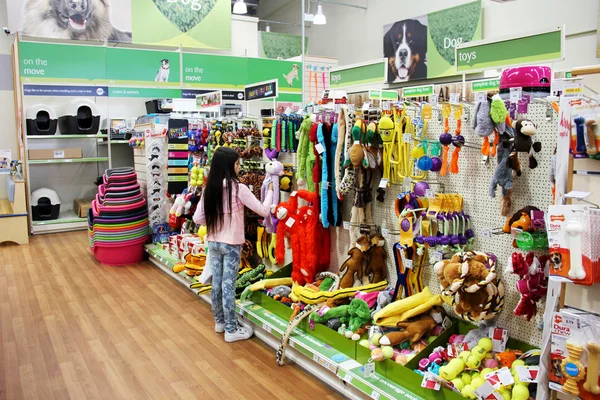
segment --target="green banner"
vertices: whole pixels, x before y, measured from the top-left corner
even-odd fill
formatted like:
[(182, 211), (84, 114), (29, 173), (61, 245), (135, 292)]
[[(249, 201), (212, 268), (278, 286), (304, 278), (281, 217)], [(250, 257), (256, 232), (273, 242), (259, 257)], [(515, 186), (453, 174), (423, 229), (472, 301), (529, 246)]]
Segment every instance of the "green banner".
[(422, 86), (412, 87), (403, 88), (403, 98), (418, 97), (429, 96), (433, 94), (434, 94), (434, 85), (426, 85)]
[(109, 87), (109, 97), (119, 97), (142, 98), (183, 98), (182, 91), (181, 89), (168, 89), (146, 88), (113, 87)]
[(281, 92), (296, 93), (302, 93), (302, 85), (303, 73), (300, 62), (296, 62), (281, 60), (275, 60), (256, 58), (247, 58), (248, 63), (247, 72), (248, 70), (247, 84), (252, 84), (257, 82), (261, 82), (278, 79), (278, 90)]
[(108, 81), (112, 84), (144, 85), (180, 87), (180, 56), (178, 52), (173, 52), (119, 48), (107, 48), (106, 55), (106, 72)]
[(482, 92), (495, 91), (499, 90), (500, 82), (500, 78), (495, 78), (489, 79), (484, 80), (474, 81), (471, 83), (472, 87), (472, 92)]
[(476, 72), (487, 69), (523, 64), (531, 62), (548, 62), (562, 59), (562, 53), (563, 33), (561, 28), (551, 31), (517, 38), (494, 41), (483, 41), (470, 43), (457, 48), (456, 71), (460, 73)]
[(380, 100), (381, 98), (381, 90), (376, 89), (373, 89), (369, 90), (369, 99), (372, 100)]
[(381, 100), (388, 101), (397, 101), (398, 99), (398, 92), (394, 90), (382, 90), (381, 93)]
[(358, 66), (352, 66), (333, 69), (330, 73), (330, 86), (332, 89), (339, 88), (343, 88), (352, 86), (369, 84), (374, 83), (380, 83), (384, 81), (385, 61), (379, 61), (374, 63)]
[(195, 47), (219, 49), (231, 49), (231, 0), (131, 0), (132, 26), (132, 39), (133, 43), (161, 45), (181, 45), (185, 47)]
[(482, 15), (481, 0), (477, 0), (466, 4), (395, 22), (384, 26), (383, 45), (384, 52), (383, 56), (387, 59), (386, 78), (388, 83), (394, 83), (437, 78), (456, 74), (455, 67), (455, 49), (457, 45), (482, 38)]
[(106, 83), (106, 69), (105, 64), (107, 47), (99, 46), (69, 45), (31, 42), (19, 42), (20, 74), (23, 82), (44, 82), (48, 83), (57, 82), (82, 83)]
[[(289, 59), (295, 57), (301, 56), (302, 52), (302, 37), (300, 36), (261, 31), (260, 34), (262, 58), (277, 59)], [(305, 38), (305, 51), (308, 52), (308, 38)]]

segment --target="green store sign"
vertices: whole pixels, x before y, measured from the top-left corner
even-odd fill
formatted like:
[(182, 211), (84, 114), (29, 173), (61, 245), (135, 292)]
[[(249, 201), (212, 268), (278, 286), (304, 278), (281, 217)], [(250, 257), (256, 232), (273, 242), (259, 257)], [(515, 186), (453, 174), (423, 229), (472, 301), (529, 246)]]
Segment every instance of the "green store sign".
[(472, 92), (482, 92), (495, 91), (499, 90), (500, 83), (500, 79), (498, 78), (492, 78), (494, 79), (489, 79), (476, 81), (472, 82)]
[(429, 96), (434, 94), (434, 85), (423, 85), (425, 86), (410, 87), (404, 88), (403, 91), (403, 98), (418, 97)]
[[(260, 82), (277, 79), (280, 93), (285, 95), (286, 101), (301, 101), (303, 70), (301, 63), (279, 60), (184, 53), (143, 49), (109, 48), (102, 46), (72, 45), (32, 42), (19, 42), (19, 50), (21, 79), (23, 83), (103, 84), (123, 86), (163, 88), (224, 89), (234, 89), (243, 90), (244, 86)], [(139, 89), (137, 97), (146, 97), (147, 90)]]
[(532, 62), (547, 62), (561, 60), (563, 56), (563, 46), (564, 34), (561, 27), (556, 30), (515, 38), (492, 41), (487, 40), (467, 43), (456, 48), (456, 72), (461, 73), (471, 73), (494, 68), (524, 64)]
[(364, 65), (346, 67), (333, 70), (330, 73), (330, 86), (332, 89), (349, 87), (353, 86), (384, 82), (386, 64), (384, 60)]

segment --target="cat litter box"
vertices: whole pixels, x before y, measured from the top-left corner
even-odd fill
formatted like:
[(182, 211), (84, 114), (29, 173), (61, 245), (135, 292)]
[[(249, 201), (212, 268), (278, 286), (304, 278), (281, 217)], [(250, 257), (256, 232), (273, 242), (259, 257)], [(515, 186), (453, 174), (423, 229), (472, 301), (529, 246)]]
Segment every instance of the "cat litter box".
[(40, 188), (32, 193), (31, 199), (32, 209), (32, 220), (35, 221), (54, 220), (59, 218), (60, 208), (60, 199), (57, 193), (53, 189), (47, 188)]
[(26, 125), (27, 135), (55, 135), (57, 127), (57, 116), (55, 111), (51, 106), (40, 104), (26, 108)]
[(100, 126), (100, 116), (97, 111), (96, 106), (92, 101), (85, 99), (76, 99), (66, 104), (63, 108), (61, 115), (58, 119), (58, 123), (61, 134), (65, 135), (72, 134), (97, 134)]

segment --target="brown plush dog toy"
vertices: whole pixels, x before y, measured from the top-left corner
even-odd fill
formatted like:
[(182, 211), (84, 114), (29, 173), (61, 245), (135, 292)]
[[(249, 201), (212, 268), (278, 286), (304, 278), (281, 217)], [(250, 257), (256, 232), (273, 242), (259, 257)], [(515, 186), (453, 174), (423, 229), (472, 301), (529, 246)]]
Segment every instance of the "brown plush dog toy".
[(410, 339), (414, 343), (421, 339), (422, 336), (428, 331), (434, 328), (437, 324), (434, 318), (430, 315), (422, 315), (410, 321), (402, 322), (397, 323), (397, 327), (404, 330), (402, 331), (389, 333), (380, 338), (379, 342), (382, 345), (392, 346), (400, 344)]
[(365, 272), (366, 277), (368, 277), (371, 283), (377, 283), (386, 280), (386, 266), (385, 261), (386, 257), (385, 244), (385, 240), (383, 236), (379, 235), (375, 235), (371, 237), (371, 242), (372, 246), (368, 252), (367, 251), (368, 263)]
[(349, 288), (354, 286), (355, 274), (357, 275), (357, 279), (362, 279), (363, 273), (363, 263), (364, 255), (362, 251), (356, 247), (352, 247), (348, 252), (349, 257), (343, 264), (340, 268), (340, 273), (346, 271), (341, 278), (340, 283), (340, 289)]

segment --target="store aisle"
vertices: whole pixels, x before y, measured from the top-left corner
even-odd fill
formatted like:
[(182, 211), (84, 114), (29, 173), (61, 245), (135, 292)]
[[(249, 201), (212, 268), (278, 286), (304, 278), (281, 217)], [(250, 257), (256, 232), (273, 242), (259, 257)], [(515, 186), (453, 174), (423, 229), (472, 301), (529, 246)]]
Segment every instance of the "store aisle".
[(113, 268), (99, 265), (89, 253), (86, 232), (69, 233), (33, 237), (29, 246), (0, 245), (0, 399), (169, 399), (256, 399), (305, 398), (336, 399), (341, 397), (295, 366), (277, 367), (272, 350), (257, 339), (229, 345), (214, 331), (210, 308), (190, 292), (148, 263), (135, 267)]

